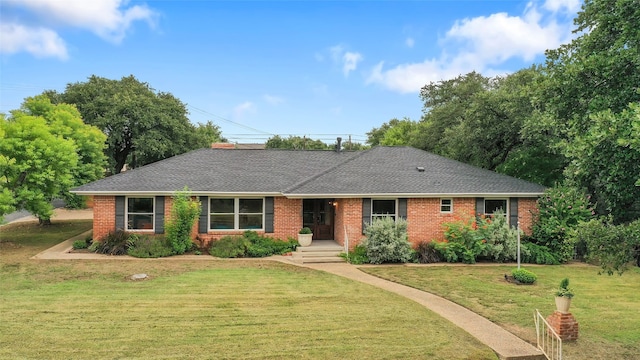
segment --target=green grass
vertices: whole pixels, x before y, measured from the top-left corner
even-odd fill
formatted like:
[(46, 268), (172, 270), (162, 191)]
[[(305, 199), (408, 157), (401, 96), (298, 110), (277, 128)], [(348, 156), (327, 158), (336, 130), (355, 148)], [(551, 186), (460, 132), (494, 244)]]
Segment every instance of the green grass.
[[(123, 358), (132, 359), (203, 358), (232, 359), (243, 358), (265, 359), (294, 358), (322, 359), (329, 358), (358, 359), (496, 359), (495, 354), (465, 332), (414, 302), (376, 288), (322, 272), (264, 260), (253, 261), (117, 260), (30, 260), (31, 256), (64, 238), (76, 234), (52, 235), (36, 226), (10, 226), (0, 227), (0, 259), (0, 359), (50, 359)], [(127, 278), (135, 273), (147, 273), (151, 278), (143, 281), (132, 281)], [(35, 235), (17, 235), (31, 231), (38, 233), (38, 240)], [(65, 223), (57, 225), (63, 229), (73, 225)]]
[(466, 307), (494, 321), (527, 341), (535, 343), (535, 327), (533, 321), (533, 311), (538, 308), (545, 318), (555, 310), (554, 292), (562, 278), (569, 277), (576, 294), (569, 309), (579, 323), (579, 339), (575, 342), (564, 342), (564, 359), (640, 359), (640, 269), (636, 267), (621, 276), (597, 275), (599, 268), (583, 264), (573, 264), (560, 266), (526, 266), (528, 270), (532, 271), (539, 277), (535, 285), (514, 285), (504, 281), (504, 274), (510, 275), (515, 266), (439, 266), (417, 267), (395, 266), (365, 267), (361, 269), (367, 273), (439, 295)]

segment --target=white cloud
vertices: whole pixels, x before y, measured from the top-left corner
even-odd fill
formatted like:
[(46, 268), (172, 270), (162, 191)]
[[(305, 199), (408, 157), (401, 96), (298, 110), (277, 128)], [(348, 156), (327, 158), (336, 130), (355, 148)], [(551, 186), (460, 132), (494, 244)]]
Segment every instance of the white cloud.
[(0, 42), (0, 53), (4, 53), (11, 54), (21, 52), (27, 52), (37, 57), (56, 57), (63, 60), (68, 58), (67, 48), (63, 40), (54, 31), (44, 28), (31, 28), (15, 23), (3, 23), (0, 26), (0, 38), (2, 38), (2, 42)]
[(329, 48), (329, 52), (334, 63), (338, 64), (342, 67), (342, 71), (345, 77), (348, 77), (349, 73), (357, 69), (358, 63), (362, 61), (363, 57), (360, 53), (347, 51), (346, 50), (343, 45), (337, 45)]
[(405, 45), (410, 48), (414, 48), (413, 47), (415, 44), (415, 40), (413, 38), (409, 37), (405, 40)]
[[(145, 21), (154, 28), (158, 14), (145, 5), (126, 6), (129, 0), (4, 0), (3, 6), (19, 8), (28, 12), (35, 16), (32, 20), (37, 25), (25, 25), (24, 20), (19, 18), (8, 21), (2, 18), (3, 26), (2, 33), (4, 41), (9, 38), (4, 34), (19, 34), (21, 41), (27, 41), (19, 46), (10, 45), (18, 51), (26, 51), (38, 56), (52, 56), (63, 58), (67, 57), (63, 39), (57, 33), (57, 28), (70, 27), (87, 30), (106, 40), (116, 44), (121, 42), (134, 22), (139, 21)], [(3, 43), (2, 52), (8, 51)], [(10, 43), (16, 41), (11, 37)], [(35, 53), (34, 48), (40, 50)]]
[(362, 61), (363, 58), (361, 54), (352, 52), (346, 52), (343, 56), (343, 73), (346, 78), (350, 72), (354, 70), (356, 70), (358, 62)]
[(233, 112), (235, 118), (240, 118), (244, 116), (246, 114), (254, 114), (256, 113), (256, 109), (255, 105), (251, 102), (250, 101), (246, 101), (234, 107)]
[[(534, 3), (529, 3), (522, 16), (509, 16), (506, 12), (456, 21), (441, 40), (441, 54), (436, 58), (431, 58), (419, 63), (401, 64), (389, 69), (384, 69), (384, 63), (380, 61), (371, 71), (366, 83), (377, 83), (391, 90), (403, 93), (416, 92), (427, 83), (451, 78), (474, 70), (486, 74), (501, 73), (496, 67), (512, 59), (520, 59), (524, 61), (532, 61), (547, 49), (555, 48), (569, 40), (571, 35), (571, 22), (560, 23), (554, 15), (538, 8)], [(567, 6), (571, 6), (570, 1), (564, 1)]]
[(264, 100), (268, 103), (275, 106), (278, 105), (279, 105), (285, 102), (285, 99), (281, 97), (277, 96), (269, 95), (270, 94), (265, 94), (263, 97)]

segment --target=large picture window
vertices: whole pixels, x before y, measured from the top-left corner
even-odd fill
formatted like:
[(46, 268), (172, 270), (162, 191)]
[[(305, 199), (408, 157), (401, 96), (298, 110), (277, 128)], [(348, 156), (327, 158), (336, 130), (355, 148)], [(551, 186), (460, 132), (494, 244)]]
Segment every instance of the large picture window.
[(210, 198), (210, 221), (209, 228), (212, 230), (260, 230), (264, 228), (264, 198)]
[(387, 216), (393, 218), (395, 221), (397, 213), (397, 205), (396, 207), (397, 202), (395, 199), (389, 200), (379, 200), (373, 199), (371, 208), (372, 212), (371, 216), (373, 221), (374, 219)]
[(485, 215), (490, 216), (492, 216), (496, 211), (501, 210), (506, 214), (508, 210), (507, 207), (507, 199), (485, 199)]
[(127, 208), (127, 230), (154, 230), (154, 197), (129, 197), (127, 200), (126, 210)]

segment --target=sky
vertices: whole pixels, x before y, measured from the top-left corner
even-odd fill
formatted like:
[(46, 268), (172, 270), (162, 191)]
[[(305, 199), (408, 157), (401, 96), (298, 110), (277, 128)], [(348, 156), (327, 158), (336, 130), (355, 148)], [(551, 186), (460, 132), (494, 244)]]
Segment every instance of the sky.
[(544, 61), (544, 50), (556, 48), (572, 39), (573, 21), (582, 4), (581, 0), (520, 0), (324, 1), (270, 1), (158, 0), (140, 1), (108, 0), (0, 0), (0, 114), (19, 108), (25, 98), (50, 90), (64, 91), (67, 84), (86, 81), (92, 75), (115, 79), (131, 75), (158, 91), (171, 93), (187, 105), (190, 120), (195, 124), (212, 121), (232, 143), (260, 143), (272, 136), (305, 136), (331, 143), (338, 137), (364, 143), (367, 132), (394, 118), (420, 120), (424, 106), (418, 94), (424, 85), (476, 71), (486, 76), (504, 75)]

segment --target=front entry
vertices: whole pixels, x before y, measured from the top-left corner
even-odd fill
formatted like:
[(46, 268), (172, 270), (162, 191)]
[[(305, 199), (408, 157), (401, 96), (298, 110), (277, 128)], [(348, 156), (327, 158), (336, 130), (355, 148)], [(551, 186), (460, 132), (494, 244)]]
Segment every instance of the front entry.
[(333, 199), (303, 199), (303, 226), (311, 229), (313, 233), (313, 240), (332, 240), (334, 237), (334, 216)]

